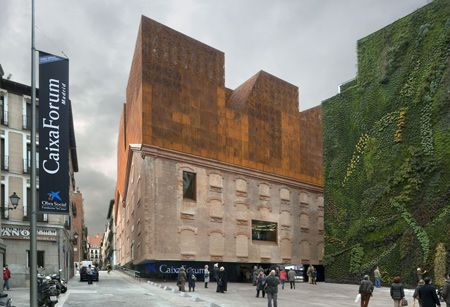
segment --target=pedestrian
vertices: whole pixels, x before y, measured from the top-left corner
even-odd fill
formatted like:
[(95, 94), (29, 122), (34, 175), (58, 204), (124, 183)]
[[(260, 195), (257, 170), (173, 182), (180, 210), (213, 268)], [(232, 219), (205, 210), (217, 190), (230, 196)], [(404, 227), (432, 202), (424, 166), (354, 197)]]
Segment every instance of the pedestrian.
[(429, 277), (425, 277), (424, 280), (425, 284), (419, 288), (418, 292), (418, 296), (421, 303), (422, 303), (422, 307), (431, 307), (440, 306), (440, 302), (438, 297), (436, 293), (436, 289), (435, 287), (431, 285), (431, 280)]
[(9, 280), (11, 277), (11, 273), (8, 267), (9, 266), (5, 264), (3, 268), (3, 278), (4, 282), (3, 286), (3, 290), (10, 290), (9, 281)]
[(422, 270), (419, 266), (416, 271), (417, 281), (417, 282), (421, 280), (425, 280), (424, 279), (426, 276), (427, 272), (426, 270)]
[(189, 292), (195, 292), (195, 289), (196, 277), (192, 268), (190, 266), (187, 271), (187, 276)]
[(402, 301), (403, 300), (405, 296), (404, 291), (404, 287), (402, 283), (401, 282), (400, 276), (396, 276), (395, 278), (394, 276), (394, 282), (391, 286), (390, 291), (391, 298), (393, 299), (394, 303), (394, 307), (401, 307)]
[(310, 284), (312, 284), (313, 283), (312, 279), (313, 275), (313, 267), (314, 266), (310, 265), (307, 270), (308, 282)]
[(263, 271), (260, 271), (256, 281), (256, 296), (258, 299), (260, 291), (262, 291), (262, 296), (264, 299), (265, 295), (265, 287), (266, 277)]
[(204, 272), (204, 278), (205, 288), (208, 288), (208, 284), (210, 279), (210, 273), (208, 269), (210, 267), (207, 265), (205, 265)]
[(284, 268), (281, 271), (279, 276), (282, 287), (283, 291), (284, 289), (285, 283), (287, 279), (287, 274)]
[(88, 284), (92, 284), (93, 274), (93, 270), (91, 264), (89, 264), (86, 270), (87, 275), (88, 279)]
[(218, 275), (218, 279), (216, 292), (225, 293), (223, 292), (227, 291), (227, 276), (224, 266), (220, 267)]
[(255, 265), (253, 269), (252, 278), (253, 287), (254, 286), (258, 285), (257, 284), (257, 280), (259, 273), (259, 271), (256, 265)]
[(296, 274), (294, 269), (290, 269), (288, 273), (288, 278), (290, 285), (290, 289), (295, 289), (295, 280)]
[(416, 299), (419, 303), (419, 306), (422, 307), (422, 304), (420, 299), (418, 290), (421, 289), (419, 288), (425, 284), (424, 280), (419, 280), (418, 285), (415, 290), (413, 296), (414, 303)]
[(446, 307), (450, 307), (450, 271), (447, 275), (447, 279), (443, 287), (442, 292), (442, 296), (444, 300), (446, 303)]
[(272, 303), (273, 303), (273, 307), (277, 307), (277, 296), (278, 290), (279, 280), (275, 275), (275, 270), (272, 270), (269, 275), (266, 279), (265, 286), (265, 290), (267, 294), (268, 302), (268, 307), (272, 307)]
[(381, 274), (378, 266), (377, 266), (374, 271), (374, 277), (375, 287), (380, 288), (381, 286)]
[(368, 305), (374, 289), (374, 287), (371, 281), (370, 280), (368, 275), (365, 275), (362, 281), (361, 281), (359, 289), (359, 293), (361, 296), (360, 306), (363, 307), (367, 307)]
[(219, 268), (218, 263), (215, 263), (213, 267), (213, 276), (216, 282), (218, 282), (219, 274)]
[(313, 270), (312, 274), (313, 274), (312, 276), (313, 280), (313, 284), (317, 285), (317, 270), (313, 265)]
[(177, 286), (179, 287), (179, 291), (184, 292), (185, 292), (185, 284), (187, 280), (187, 277), (186, 272), (184, 267), (182, 266), (179, 270), (179, 271), (177, 279)]

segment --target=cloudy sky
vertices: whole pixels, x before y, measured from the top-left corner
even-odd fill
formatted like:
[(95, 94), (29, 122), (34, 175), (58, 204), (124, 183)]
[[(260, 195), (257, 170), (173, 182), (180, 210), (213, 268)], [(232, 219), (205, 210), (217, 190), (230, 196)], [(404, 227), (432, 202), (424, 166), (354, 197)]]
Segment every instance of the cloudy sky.
[[(84, 196), (85, 218), (90, 234), (104, 231), (109, 200), (113, 197), (116, 173), (116, 148), (118, 124), (140, 17), (144, 15), (225, 52), (226, 86), (233, 89), (261, 69), (300, 87), (300, 109), (304, 110), (317, 105), (323, 100), (335, 94), (339, 84), (354, 77), (356, 73), (356, 40), (412, 12), (431, 0), (278, 0), (208, 0), (36, 0), (36, 39), (37, 49), (60, 55), (66, 54), (70, 59), (70, 93), (73, 107), (80, 172), (76, 176), (77, 183)], [(11, 73), (14, 81), (30, 84), (31, 0), (0, 0), (0, 61), (6, 74)]]

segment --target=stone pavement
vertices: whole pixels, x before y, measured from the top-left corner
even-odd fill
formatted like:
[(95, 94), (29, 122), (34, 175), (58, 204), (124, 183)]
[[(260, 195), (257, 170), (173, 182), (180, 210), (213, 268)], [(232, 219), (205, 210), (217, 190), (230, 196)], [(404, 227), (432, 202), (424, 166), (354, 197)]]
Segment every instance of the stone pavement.
[[(207, 290), (202, 282), (197, 282), (196, 292), (178, 293), (174, 282), (167, 283), (139, 281), (120, 272), (113, 271), (109, 274), (101, 272), (100, 281), (91, 286), (84, 282), (79, 282), (77, 277), (70, 280), (68, 293), (60, 295), (60, 301), (57, 306), (71, 307), (76, 306), (95, 306), (108, 305), (108, 307), (123, 306), (131, 306), (135, 307), (144, 306), (167, 307), (176, 306), (185, 307), (189, 306), (216, 307), (226, 307), (239, 306), (246, 307), (267, 306), (267, 299), (257, 298), (255, 288), (251, 284), (233, 283), (228, 284), (228, 292), (224, 294), (215, 292), (215, 283), (210, 283)], [(298, 283), (295, 290), (290, 290), (288, 284), (285, 290), (279, 289), (278, 307), (290, 307), (294, 306), (311, 307), (333, 306), (340, 307), (360, 306), (353, 302), (358, 290), (358, 285), (349, 285), (322, 283), (315, 285), (310, 285), (306, 283)], [(371, 307), (388, 307), (393, 305), (389, 292), (389, 288), (376, 289), (369, 305)], [(29, 288), (16, 288), (6, 292), (13, 300), (13, 305), (20, 307), (29, 306)], [(406, 295), (412, 307), (412, 291), (408, 289)]]

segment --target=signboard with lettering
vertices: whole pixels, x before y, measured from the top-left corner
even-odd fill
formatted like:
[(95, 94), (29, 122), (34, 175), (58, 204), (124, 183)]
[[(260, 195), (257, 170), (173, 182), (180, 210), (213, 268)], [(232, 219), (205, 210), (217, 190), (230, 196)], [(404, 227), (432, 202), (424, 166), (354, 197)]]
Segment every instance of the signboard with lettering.
[[(30, 227), (16, 226), (2, 225), (0, 229), (0, 234), (2, 239), (17, 239), (28, 240), (30, 237)], [(44, 241), (57, 241), (57, 229), (43, 228), (37, 227), (37, 240)]]
[(38, 207), (40, 212), (49, 213), (69, 214), (69, 102), (69, 63), (68, 59), (42, 52), (39, 52), (39, 59), (39, 160), (39, 183), (40, 185)]

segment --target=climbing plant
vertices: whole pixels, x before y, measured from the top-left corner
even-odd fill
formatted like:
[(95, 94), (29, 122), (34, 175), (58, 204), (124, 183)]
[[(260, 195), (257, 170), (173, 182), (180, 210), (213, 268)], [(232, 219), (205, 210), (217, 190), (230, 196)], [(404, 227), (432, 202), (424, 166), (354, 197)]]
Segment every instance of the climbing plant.
[(358, 77), (342, 86), (339, 94), (323, 102), (325, 202), (325, 254), (326, 276), (329, 280), (342, 281), (355, 281), (378, 265), (388, 280), (399, 273), (406, 284), (415, 284), (415, 268), (423, 267), (430, 272), (435, 270), (437, 255), (440, 263), (448, 263), (450, 252), (442, 250), (442, 246), (450, 247), (450, 19), (450, 2), (446, 0), (436, 0), (417, 11), (358, 41)]

